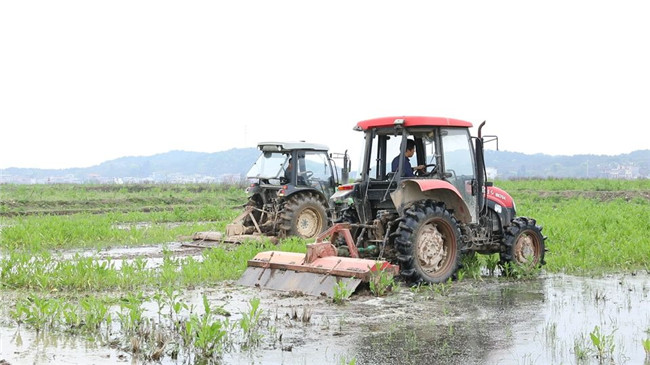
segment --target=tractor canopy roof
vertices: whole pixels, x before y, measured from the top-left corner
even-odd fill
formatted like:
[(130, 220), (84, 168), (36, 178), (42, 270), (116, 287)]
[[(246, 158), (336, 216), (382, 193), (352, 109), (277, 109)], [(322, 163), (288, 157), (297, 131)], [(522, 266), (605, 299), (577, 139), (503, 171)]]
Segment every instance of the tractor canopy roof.
[(323, 151), (327, 152), (329, 148), (325, 145), (312, 143), (300, 142), (258, 142), (258, 147), (261, 151), (266, 152), (289, 152), (293, 150), (306, 150)]
[(472, 123), (465, 121), (456, 119), (440, 117), (410, 116), (398, 116), (396, 117), (385, 117), (367, 120), (358, 122), (354, 129), (360, 131), (368, 130), (374, 128), (391, 127), (397, 125), (401, 125), (405, 127), (426, 126), (430, 126), (434, 127), (441, 126), (464, 127), (472, 127)]

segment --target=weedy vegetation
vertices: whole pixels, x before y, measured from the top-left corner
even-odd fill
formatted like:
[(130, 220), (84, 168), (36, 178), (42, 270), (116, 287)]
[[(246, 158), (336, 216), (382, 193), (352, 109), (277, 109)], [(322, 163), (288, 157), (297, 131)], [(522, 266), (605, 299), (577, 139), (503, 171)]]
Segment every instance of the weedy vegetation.
[(333, 289), (333, 302), (340, 305), (344, 303), (349, 299), (353, 292), (347, 287), (346, 283), (342, 280), (338, 280)]
[[(181, 293), (186, 289), (239, 278), (246, 267), (246, 262), (258, 252), (271, 249), (304, 252), (305, 242), (298, 239), (285, 239), (276, 246), (267, 241), (203, 250), (200, 257), (178, 256), (166, 249), (155, 265), (148, 256), (119, 261), (97, 255), (107, 248), (167, 244), (198, 231), (223, 231), (227, 223), (240, 213), (246, 198), (243, 186), (198, 184), (94, 185), (55, 184), (51, 185), (24, 185), (2, 184), (0, 188), (0, 289), (10, 298), (8, 314), (17, 325), (31, 328), (39, 332), (57, 332), (94, 338), (100, 344), (120, 347), (140, 359), (157, 361), (166, 356), (196, 363), (216, 361), (227, 352), (258, 348), (263, 342), (273, 343), (282, 339), (263, 311), (259, 299), (252, 299), (246, 312), (237, 314), (237, 321), (221, 307), (216, 307), (204, 297), (202, 310), (185, 301)], [(582, 275), (650, 270), (650, 247), (647, 243), (650, 230), (650, 181), (545, 179), (494, 182), (511, 194), (517, 203), (518, 215), (534, 217), (547, 237), (546, 265), (542, 269), (511, 266), (499, 267), (499, 255), (474, 255), (463, 257), (463, 266), (457, 275), (458, 281), (477, 280), (505, 273), (508, 280), (536, 277), (541, 271)], [(579, 363), (592, 351), (600, 359), (611, 359), (615, 348), (613, 337), (596, 327), (585, 340), (574, 343), (575, 358)], [(372, 295), (383, 296), (398, 288), (395, 279), (378, 270), (370, 281)], [(411, 287), (414, 292), (430, 298), (450, 295), (453, 283)], [(340, 281), (334, 288), (334, 303), (344, 304), (352, 293)], [(153, 318), (144, 309), (146, 302), (155, 306)], [(650, 339), (644, 339), (643, 348), (650, 355)], [(302, 315), (308, 323), (311, 311)]]
[(376, 296), (383, 296), (398, 287), (398, 285), (394, 278), (393, 274), (386, 271), (381, 268), (381, 263), (377, 262), (375, 265), (375, 270), (371, 271), (369, 284), (372, 294)]
[(596, 358), (598, 359), (599, 363), (608, 363), (613, 361), (614, 358), (615, 344), (613, 331), (611, 334), (606, 334), (602, 332), (599, 326), (595, 326), (594, 330), (589, 333), (590, 338), (593, 346), (593, 351)]
[(642, 340), (642, 345), (644, 349), (646, 356), (646, 360), (650, 361), (650, 338), (647, 338)]

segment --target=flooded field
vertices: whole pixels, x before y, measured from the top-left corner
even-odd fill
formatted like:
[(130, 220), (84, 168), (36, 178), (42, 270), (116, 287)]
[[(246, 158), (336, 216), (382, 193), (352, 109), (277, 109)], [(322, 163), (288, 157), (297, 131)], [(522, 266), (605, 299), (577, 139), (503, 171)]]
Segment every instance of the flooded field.
[[(465, 280), (448, 285), (417, 288), (401, 287), (397, 293), (377, 298), (363, 291), (354, 295), (342, 306), (323, 298), (290, 296), (272, 291), (241, 287), (228, 283), (182, 292), (182, 299), (192, 307), (201, 308), (203, 294), (214, 307), (221, 307), (233, 323), (249, 310), (250, 298), (260, 298), (260, 343), (247, 349), (235, 346), (223, 352), (219, 362), (230, 364), (377, 364), (381, 363), (402, 364), (602, 364), (649, 364), (643, 343), (650, 335), (650, 278), (646, 273), (635, 275), (617, 275), (598, 278), (586, 278), (555, 274), (524, 281), (511, 281), (490, 277), (479, 280)], [(60, 333), (40, 333), (17, 326), (8, 319), (7, 308), (3, 306), (0, 330), (0, 359), (10, 364), (65, 364), (83, 362), (91, 364), (142, 363), (113, 344)], [(191, 358), (166, 354), (158, 362), (165, 364), (193, 363)], [(145, 315), (155, 319), (157, 310), (154, 301), (145, 303)]]
[(487, 275), (499, 259), (493, 256), (467, 263), (459, 272), (459, 282), (412, 288), (402, 285), (386, 296), (375, 297), (366, 287), (338, 305), (329, 298), (280, 293), (235, 285), (249, 260), (259, 252), (270, 250), (304, 252), (305, 241), (293, 239), (207, 249), (186, 237), (201, 231), (221, 231), (236, 217), (247, 198), (242, 187), (175, 185), (91, 186), (74, 185), (4, 186), (0, 207), (0, 365), (17, 364), (337, 364), (650, 364), (650, 236), (650, 181), (586, 180), (550, 180), (499, 181), (517, 202), (518, 214), (535, 217), (543, 226), (548, 250), (543, 271), (518, 271), (510, 278)]

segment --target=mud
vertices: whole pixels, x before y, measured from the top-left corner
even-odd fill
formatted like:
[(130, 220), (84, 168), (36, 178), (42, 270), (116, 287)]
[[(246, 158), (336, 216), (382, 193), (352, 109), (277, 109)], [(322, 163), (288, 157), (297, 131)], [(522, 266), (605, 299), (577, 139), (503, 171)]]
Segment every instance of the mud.
[(596, 199), (602, 202), (607, 202), (618, 199), (629, 201), (635, 199), (640, 199), (650, 201), (650, 191), (644, 190), (628, 190), (606, 191), (583, 191), (574, 190), (552, 191), (526, 190), (521, 190), (531, 194), (535, 194), (543, 198), (555, 197), (567, 199), (575, 198)]
[[(478, 280), (465, 280), (449, 286), (428, 287), (417, 290), (405, 287), (387, 297), (375, 298), (365, 291), (355, 294), (345, 305), (337, 305), (324, 298), (285, 295), (273, 291), (240, 287), (225, 283), (184, 292), (183, 299), (200, 309), (203, 293), (215, 307), (220, 306), (232, 314), (231, 321), (237, 320), (248, 309), (248, 301), (255, 296), (260, 298), (265, 321), (264, 340), (260, 346), (250, 351), (225, 352), (221, 361), (230, 364), (347, 364), (354, 360), (358, 364), (398, 363), (403, 364), (506, 364), (599, 363), (589, 334), (599, 325), (602, 334), (612, 335), (615, 350), (607, 356), (616, 364), (643, 364), (646, 355), (641, 341), (650, 337), (650, 277), (645, 274), (598, 278), (585, 278), (562, 275), (543, 275), (531, 281), (510, 281), (489, 277)], [(24, 328), (18, 329), (9, 322), (5, 307), (0, 328), (0, 359), (11, 363), (56, 364), (84, 362), (99, 364), (112, 364), (116, 362), (139, 363), (128, 353), (86, 341), (81, 336), (49, 335), (38, 334)], [(155, 317), (155, 304), (148, 302), (146, 315)], [(162, 364), (183, 363), (164, 356)], [(306, 313), (311, 314), (307, 323), (298, 319)], [(581, 349), (585, 350), (585, 358), (578, 358)]]

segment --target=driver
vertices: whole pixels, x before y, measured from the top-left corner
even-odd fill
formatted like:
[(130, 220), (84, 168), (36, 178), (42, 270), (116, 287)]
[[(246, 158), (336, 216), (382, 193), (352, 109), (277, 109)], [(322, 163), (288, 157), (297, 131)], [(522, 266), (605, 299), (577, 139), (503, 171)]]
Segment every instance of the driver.
[[(415, 143), (412, 139), (407, 139), (407, 144), (404, 159), (403, 177), (415, 177), (414, 170), (420, 171), (424, 173), (426, 166), (424, 165), (419, 165), (414, 168), (411, 166), (409, 158), (413, 156), (415, 152)], [(392, 172), (397, 172), (399, 166), (400, 154), (393, 159), (392, 164)]]
[(291, 176), (293, 169), (293, 163), (292, 165), (293, 160), (291, 157), (288, 162), (288, 164), (284, 172), (284, 178), (287, 182), (291, 181)]
[[(291, 180), (294, 167), (293, 162), (293, 158), (290, 158), (287, 166), (284, 173), (284, 180), (280, 183), (291, 183)], [(307, 185), (307, 183), (304, 176), (299, 172), (298, 173), (297, 180), (297, 184), (300, 185)]]

